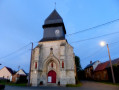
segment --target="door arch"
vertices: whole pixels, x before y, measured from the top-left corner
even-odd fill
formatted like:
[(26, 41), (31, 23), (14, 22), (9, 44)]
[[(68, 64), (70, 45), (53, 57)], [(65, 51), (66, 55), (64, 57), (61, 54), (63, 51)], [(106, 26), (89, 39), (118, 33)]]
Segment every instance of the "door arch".
[(48, 72), (48, 83), (56, 83), (56, 72), (53, 70), (52, 70)]

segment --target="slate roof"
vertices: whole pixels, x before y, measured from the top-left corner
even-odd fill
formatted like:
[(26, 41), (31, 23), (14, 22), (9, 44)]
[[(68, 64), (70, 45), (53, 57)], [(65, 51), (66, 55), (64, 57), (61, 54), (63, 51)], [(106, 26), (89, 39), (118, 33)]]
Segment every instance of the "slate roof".
[(62, 18), (56, 10), (54, 9), (52, 13), (49, 15), (45, 21), (45, 24), (49, 24), (58, 23), (63, 23), (63, 19)]
[(61, 37), (57, 38), (53, 37), (54, 38), (44, 38), (40, 40), (40, 42), (49, 41), (61, 40), (65, 40), (65, 38)]
[(96, 61), (91, 64), (88, 64), (85, 68), (85, 69), (90, 67), (94, 65)]
[(16, 73), (11, 69), (12, 68), (7, 67), (6, 67), (8, 71), (12, 74)]
[[(46, 19), (43, 26), (42, 25), (43, 29), (47, 28), (56, 27), (62, 27), (62, 28), (64, 32), (64, 34), (66, 34), (66, 30), (64, 25), (62, 17), (60, 16), (58, 12), (54, 9), (52, 12)], [(65, 40), (65, 35), (64, 35), (61, 37), (62, 36), (58, 37), (54, 36), (55, 37), (51, 36), (53, 37), (43, 37), (39, 42), (49, 41), (60, 40)], [(45, 33), (46, 35), (51, 32), (47, 32), (49, 33)]]

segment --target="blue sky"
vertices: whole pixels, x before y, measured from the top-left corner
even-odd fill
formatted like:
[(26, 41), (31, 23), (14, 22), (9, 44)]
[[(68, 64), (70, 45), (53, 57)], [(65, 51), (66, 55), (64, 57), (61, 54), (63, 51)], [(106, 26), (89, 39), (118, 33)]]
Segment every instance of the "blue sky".
[[(79, 31), (98, 25), (117, 19), (119, 19), (119, 0), (0, 0), (0, 59), (0, 63), (3, 63), (0, 67), (1, 68), (5, 66), (11, 67), (13, 69), (18, 70), (18, 68), (19, 64), (21, 69), (22, 67), (27, 73), (29, 69), (30, 59), (30, 51), (31, 45), (29, 45), (30, 42), (34, 42), (34, 48), (37, 44), (36, 42), (40, 40), (43, 36), (43, 31), (42, 26), (44, 23), (44, 21), (48, 16), (54, 9), (55, 5), (54, 4), (56, 1), (56, 9), (59, 13), (63, 19), (67, 33), (67, 35), (75, 32)], [(87, 64), (89, 64), (91, 59), (93, 61), (99, 60), (102, 62), (108, 60), (108, 56), (107, 49), (106, 47), (100, 47), (99, 42), (103, 40), (109, 43), (117, 42), (119, 37), (119, 33), (108, 36), (103, 37), (85, 41), (82, 42), (72, 43), (73, 42), (82, 40), (98, 36), (119, 31), (119, 21), (117, 21), (110, 24), (108, 24), (104, 26), (80, 33), (74, 34), (75, 35), (65, 36), (68, 41), (74, 48), (75, 55), (79, 56), (81, 60), (81, 65), (83, 69)], [(109, 45), (111, 57), (112, 59), (117, 58), (119, 57), (118, 50), (119, 52), (119, 43), (115, 43)], [(9, 56), (5, 58), (1, 58), (18, 49), (26, 45), (27, 45), (28, 46), (18, 52)]]

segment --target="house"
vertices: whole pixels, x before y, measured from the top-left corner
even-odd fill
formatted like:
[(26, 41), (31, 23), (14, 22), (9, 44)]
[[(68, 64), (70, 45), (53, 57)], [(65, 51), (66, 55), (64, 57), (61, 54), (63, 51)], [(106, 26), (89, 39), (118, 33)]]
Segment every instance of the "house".
[(0, 71), (0, 78), (6, 79), (11, 81), (12, 76), (15, 72), (10, 68), (5, 66), (6, 67), (3, 67)]
[(31, 62), (30, 73), (30, 84), (33, 86), (38, 86), (42, 84), (45, 85), (58, 85), (75, 84), (76, 71), (75, 64), (75, 59), (74, 55), (73, 48), (68, 42), (66, 38), (65, 39), (66, 31), (65, 26), (62, 18), (56, 10), (53, 10), (53, 11), (46, 19), (43, 26), (44, 32), (43, 38), (40, 40), (38, 44), (33, 50)]
[[(116, 83), (119, 83), (119, 58), (112, 60), (113, 71), (114, 73)], [(106, 68), (108, 73), (108, 81), (112, 81), (112, 75), (110, 65), (110, 63), (109, 63)]]
[(17, 82), (27, 82), (27, 75), (23, 69), (20, 69), (19, 71), (14, 74), (12, 78), (12, 82), (16, 83)]
[[(99, 64), (94, 71), (94, 80), (103, 81), (111, 81), (112, 79), (110, 65), (110, 61), (105, 61), (107, 62), (101, 63)], [(119, 81), (118, 77), (119, 75), (119, 71), (116, 70), (119, 70), (119, 58), (118, 58), (116, 59), (115, 59), (111, 61), (112, 63), (114, 73), (115, 77), (115, 80), (118, 81)], [(116, 67), (115, 68), (115, 66), (116, 66)]]
[(106, 68), (109, 63), (109, 61), (105, 61), (107, 62), (101, 63), (99, 64), (94, 71), (94, 80), (108, 80), (108, 76), (107, 69)]
[(84, 70), (85, 70), (85, 75), (86, 79), (93, 79), (94, 75), (93, 77), (93, 72), (98, 65), (99, 63), (100, 65), (100, 61), (96, 61), (92, 63), (92, 61), (89, 62), (91, 63), (87, 65)]

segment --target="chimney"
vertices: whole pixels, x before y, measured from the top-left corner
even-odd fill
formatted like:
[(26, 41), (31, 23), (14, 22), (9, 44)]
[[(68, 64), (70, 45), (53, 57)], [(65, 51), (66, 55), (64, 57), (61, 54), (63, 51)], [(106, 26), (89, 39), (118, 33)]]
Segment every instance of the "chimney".
[(92, 64), (92, 61), (90, 61), (90, 64)]

